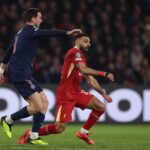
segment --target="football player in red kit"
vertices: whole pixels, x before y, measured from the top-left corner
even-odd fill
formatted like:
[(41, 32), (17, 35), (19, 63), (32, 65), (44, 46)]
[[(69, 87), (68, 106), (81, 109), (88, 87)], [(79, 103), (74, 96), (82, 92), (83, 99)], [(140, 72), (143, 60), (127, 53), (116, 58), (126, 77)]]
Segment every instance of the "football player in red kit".
[[(112, 81), (114, 81), (114, 75), (111, 73), (95, 70), (87, 67), (86, 58), (84, 57), (84, 53), (89, 50), (90, 44), (90, 37), (85, 34), (81, 34), (77, 36), (76, 35), (74, 47), (69, 50), (68, 51), (65, 57), (64, 64), (62, 69), (62, 73), (60, 82), (57, 90), (56, 99), (56, 105), (55, 124), (49, 124), (40, 128), (39, 133), (39, 135), (45, 135), (62, 133), (65, 129), (67, 122), (71, 122), (72, 118), (71, 114), (75, 106), (76, 107), (83, 109), (90, 109), (92, 110), (87, 121), (85, 122), (83, 126), (80, 130), (75, 133), (78, 138), (83, 140), (89, 144), (94, 144), (94, 142), (89, 136), (89, 131), (93, 125), (97, 122), (101, 115), (104, 113), (105, 109), (104, 103), (103, 103), (89, 92), (86, 92), (80, 88), (80, 84), (82, 80), (83, 76), (86, 79), (90, 86), (103, 96), (105, 100), (109, 103), (112, 102), (112, 98), (105, 94), (105, 93), (102, 89), (97, 81), (93, 76), (98, 76), (105, 77)], [(19, 142), (21, 144), (25, 144), (28, 138), (29, 133), (28, 129), (24, 134), (24, 135), (20, 137)]]

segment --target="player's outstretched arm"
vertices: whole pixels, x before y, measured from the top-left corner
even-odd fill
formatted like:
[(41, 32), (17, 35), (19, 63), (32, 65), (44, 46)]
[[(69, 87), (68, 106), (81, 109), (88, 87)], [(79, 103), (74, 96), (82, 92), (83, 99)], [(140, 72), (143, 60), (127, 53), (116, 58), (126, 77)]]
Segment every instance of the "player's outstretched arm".
[(38, 37), (44, 36), (47, 37), (56, 37), (70, 35), (70, 36), (74, 36), (78, 34), (82, 33), (82, 30), (78, 29), (73, 29), (75, 30), (68, 31), (57, 29), (52, 29), (46, 30), (35, 28), (34, 34), (31, 36)]
[(70, 31), (65, 32), (67, 33), (66, 34), (71, 36), (75, 36), (82, 33), (82, 30), (80, 29), (74, 29)]
[(6, 80), (5, 79), (4, 73), (6, 65), (2, 63), (0, 65), (0, 85), (4, 84)]
[(104, 97), (104, 99), (108, 101), (109, 103), (112, 102), (112, 98), (105, 94), (105, 93), (98, 82), (97, 81), (93, 76), (89, 75), (85, 75), (85, 77), (89, 85)]
[(109, 80), (114, 81), (114, 75), (111, 73), (106, 72), (102, 71), (95, 70), (86, 66), (84, 63), (79, 63), (75, 65), (77, 66), (76, 67), (79, 69), (82, 74), (87, 75), (99, 76), (108, 78)]
[(5, 79), (4, 73), (6, 66), (8, 63), (12, 54), (13, 50), (13, 41), (12, 41), (9, 46), (5, 53), (1, 63), (0, 64), (0, 85), (4, 84), (6, 81), (6, 77)]
[(8, 63), (13, 52), (13, 47), (14, 49), (13, 45), (14, 47), (14, 39), (13, 39), (6, 51), (2, 60), (1, 68), (2, 66), (6, 66)]

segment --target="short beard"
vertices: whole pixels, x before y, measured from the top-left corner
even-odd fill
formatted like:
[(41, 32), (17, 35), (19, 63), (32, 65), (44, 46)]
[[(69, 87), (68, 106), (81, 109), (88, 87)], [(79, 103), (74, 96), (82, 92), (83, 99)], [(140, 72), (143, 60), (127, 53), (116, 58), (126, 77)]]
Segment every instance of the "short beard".
[(84, 47), (82, 46), (80, 46), (79, 49), (84, 53), (86, 53), (86, 51)]

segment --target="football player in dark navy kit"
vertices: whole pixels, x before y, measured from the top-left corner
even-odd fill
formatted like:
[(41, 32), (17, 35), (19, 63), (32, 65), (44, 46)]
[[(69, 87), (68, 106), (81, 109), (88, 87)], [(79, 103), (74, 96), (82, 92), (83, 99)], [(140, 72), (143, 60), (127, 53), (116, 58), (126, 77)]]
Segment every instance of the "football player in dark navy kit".
[[(21, 95), (26, 99), (29, 104), (29, 105), (14, 113), (13, 114), (1, 117), (1, 123), (4, 130), (8, 138), (12, 138), (12, 134), (11, 129), (13, 122), (19, 119), (25, 118), (30, 116), (33, 115), (33, 125), (32, 129), (30, 133), (30, 138), (28, 142), (32, 144), (42, 145), (46, 145), (49, 144), (43, 141), (43, 140), (39, 138), (38, 133), (39, 130), (41, 125), (44, 121), (46, 110), (47, 112), (48, 105), (48, 101), (38, 82), (35, 80), (32, 74), (33, 73), (32, 68), (32, 62), (36, 55), (37, 45), (37, 38), (42, 36), (45, 37), (58, 37), (62, 36), (63, 37), (67, 35), (75, 35), (82, 32), (80, 29), (76, 29), (69, 31), (67, 31), (56, 29), (43, 30), (38, 28), (42, 22), (42, 15), (39, 9), (37, 8), (30, 8), (29, 10), (25, 11), (24, 16), (24, 18), (26, 23), (22, 29), (16, 34), (7, 51), (0, 65), (0, 84), (2, 84), (4, 80), (4, 71), (6, 70), (8, 77), (11, 82), (16, 88)], [(7, 69), (6, 69), (6, 65), (7, 65)]]

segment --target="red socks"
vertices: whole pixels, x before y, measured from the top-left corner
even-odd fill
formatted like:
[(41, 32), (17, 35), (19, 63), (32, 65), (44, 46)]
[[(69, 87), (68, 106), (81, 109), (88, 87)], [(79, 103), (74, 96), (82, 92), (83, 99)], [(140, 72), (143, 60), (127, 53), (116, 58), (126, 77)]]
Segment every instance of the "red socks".
[(40, 135), (46, 135), (53, 134), (57, 134), (56, 125), (54, 124), (50, 124), (45, 126), (44, 125), (41, 129), (40, 127), (39, 134)]
[(99, 118), (104, 112), (105, 111), (97, 111), (93, 110), (90, 115), (88, 119), (83, 126), (84, 129), (88, 130), (97, 122)]
[[(97, 111), (93, 110), (90, 115), (88, 119), (83, 126), (84, 129), (88, 130), (97, 122), (99, 118), (104, 112), (105, 111)], [(58, 134), (57, 130), (56, 129), (56, 125), (54, 124), (50, 124), (45, 126), (41, 128), (40, 127), (39, 134), (39, 135), (43, 136), (44, 135), (54, 134)]]

